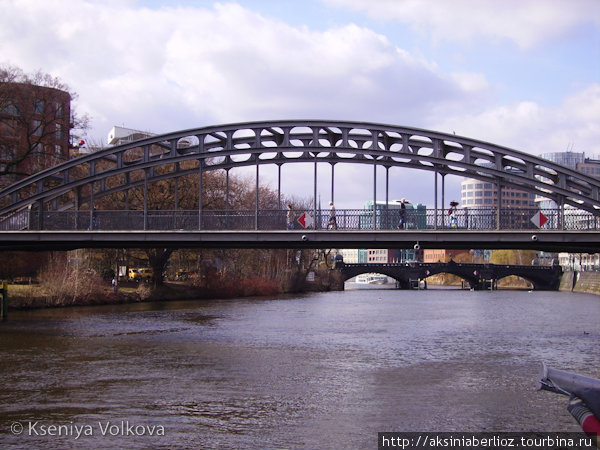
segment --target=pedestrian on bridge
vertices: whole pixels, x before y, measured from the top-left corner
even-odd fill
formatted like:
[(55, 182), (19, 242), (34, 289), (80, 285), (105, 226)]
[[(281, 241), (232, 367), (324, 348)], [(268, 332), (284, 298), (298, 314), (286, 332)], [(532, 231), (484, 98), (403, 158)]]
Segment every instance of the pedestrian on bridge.
[(294, 229), (294, 218), (291, 204), (288, 204), (287, 207), (286, 223), (286, 227), (289, 231), (290, 230)]
[(407, 200), (403, 197), (400, 202), (400, 207), (399, 218), (398, 229), (403, 229), (405, 228), (406, 218), (406, 206)]
[(330, 212), (328, 224), (328, 229), (336, 229), (337, 231), (338, 227), (336, 217), (336, 210), (334, 206), (333, 201), (330, 201), (329, 204), (330, 208)]

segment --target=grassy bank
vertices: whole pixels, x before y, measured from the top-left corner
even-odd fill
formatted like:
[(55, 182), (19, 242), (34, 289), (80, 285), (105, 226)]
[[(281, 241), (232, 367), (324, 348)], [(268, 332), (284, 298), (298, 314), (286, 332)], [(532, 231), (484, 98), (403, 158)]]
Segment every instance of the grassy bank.
[(116, 292), (110, 284), (103, 281), (85, 289), (71, 287), (57, 291), (56, 286), (45, 284), (31, 284), (27, 285), (15, 284), (8, 284), (8, 303), (9, 309), (27, 309), (55, 307), (101, 305), (142, 302), (147, 301), (197, 299), (216, 299), (254, 296), (275, 295), (280, 292), (276, 282), (270, 280), (250, 279), (242, 280), (224, 280), (208, 287), (200, 287), (180, 282), (169, 282), (159, 287), (154, 287), (148, 283), (120, 282)]

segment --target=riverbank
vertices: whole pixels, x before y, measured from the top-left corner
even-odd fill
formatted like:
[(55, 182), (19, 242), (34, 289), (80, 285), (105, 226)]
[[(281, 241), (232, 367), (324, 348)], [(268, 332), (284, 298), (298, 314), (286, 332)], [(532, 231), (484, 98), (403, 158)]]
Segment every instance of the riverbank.
[(600, 295), (600, 272), (590, 272), (568, 271), (563, 273), (559, 289), (561, 291), (567, 291), (581, 293), (586, 293)]
[[(92, 296), (79, 296), (75, 295), (58, 298), (53, 296), (46, 291), (42, 285), (34, 284), (25, 285), (13, 284), (8, 285), (8, 307), (13, 310), (55, 307), (120, 304), (162, 300), (211, 299), (223, 299), (249, 296), (276, 295), (281, 293), (277, 287), (253, 280), (249, 282), (226, 286), (198, 287), (182, 282), (168, 282), (157, 288), (153, 288), (149, 283), (121, 282), (116, 292), (108, 283), (99, 287)], [(559, 290), (565, 292), (587, 293), (600, 295), (600, 272), (569, 272), (563, 273)], [(321, 280), (317, 279), (316, 282), (306, 283), (304, 287), (306, 291), (326, 291), (331, 290), (331, 280)], [(448, 279), (439, 276), (430, 282), (431, 285), (460, 285), (460, 279), (444, 274)], [(523, 289), (527, 287), (518, 284), (502, 286), (503, 289)]]
[(152, 287), (149, 283), (121, 282), (116, 291), (107, 283), (97, 288), (93, 296), (79, 296), (75, 293), (71, 295), (58, 297), (50, 294), (42, 285), (36, 284), (25, 285), (9, 284), (8, 289), (8, 306), (11, 310), (77, 306), (106, 305), (145, 302), (163, 300), (168, 301), (194, 299), (217, 299), (232, 298), (248, 296), (275, 295), (279, 293), (279, 289), (270, 283), (259, 283), (254, 280), (247, 282), (240, 282), (234, 286), (198, 287), (181, 282), (168, 282), (159, 287)]

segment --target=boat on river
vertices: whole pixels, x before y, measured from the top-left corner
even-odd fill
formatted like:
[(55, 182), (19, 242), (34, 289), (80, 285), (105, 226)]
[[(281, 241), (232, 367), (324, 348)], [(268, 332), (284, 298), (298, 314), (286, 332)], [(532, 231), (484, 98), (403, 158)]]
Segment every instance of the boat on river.
[(384, 275), (370, 274), (363, 274), (365, 275), (361, 275), (357, 276), (355, 282), (359, 284), (387, 284), (388, 282), (388, 277)]

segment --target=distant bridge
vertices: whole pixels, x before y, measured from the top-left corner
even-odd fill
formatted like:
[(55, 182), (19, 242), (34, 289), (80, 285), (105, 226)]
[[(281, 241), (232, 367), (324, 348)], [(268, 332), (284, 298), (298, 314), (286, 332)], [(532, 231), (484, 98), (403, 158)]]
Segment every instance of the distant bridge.
[(378, 273), (389, 276), (396, 280), (401, 289), (409, 289), (417, 282), (435, 274), (446, 273), (455, 275), (467, 281), (472, 289), (477, 290), (493, 287), (498, 280), (513, 275), (520, 277), (532, 283), (534, 290), (558, 290), (562, 273), (561, 267), (557, 265), (549, 266), (534, 266), (458, 263), (451, 261), (446, 263), (420, 263), (416, 262), (406, 263), (372, 264), (340, 263), (336, 261), (336, 268), (342, 273), (344, 281), (359, 275), (367, 273)]

